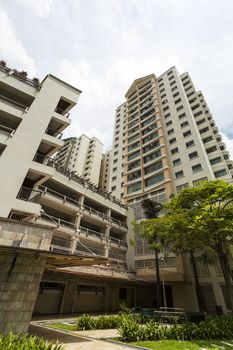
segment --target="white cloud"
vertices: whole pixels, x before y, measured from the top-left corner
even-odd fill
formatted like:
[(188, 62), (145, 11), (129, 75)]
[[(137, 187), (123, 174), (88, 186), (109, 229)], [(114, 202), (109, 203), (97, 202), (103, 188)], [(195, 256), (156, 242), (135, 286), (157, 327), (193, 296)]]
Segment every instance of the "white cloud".
[(24, 5), (28, 7), (38, 15), (42, 17), (43, 17), (47, 16), (50, 12), (52, 3), (53, 3), (53, 0), (17, 0), (19, 3)]
[(28, 54), (26, 50), (20, 40), (15, 31), (12, 23), (6, 12), (0, 9), (0, 32), (1, 36), (0, 45), (0, 55), (1, 59), (3, 59), (7, 61), (8, 66), (19, 69), (20, 70), (24, 70), (28, 72), (32, 76), (36, 76), (36, 70), (34, 61)]

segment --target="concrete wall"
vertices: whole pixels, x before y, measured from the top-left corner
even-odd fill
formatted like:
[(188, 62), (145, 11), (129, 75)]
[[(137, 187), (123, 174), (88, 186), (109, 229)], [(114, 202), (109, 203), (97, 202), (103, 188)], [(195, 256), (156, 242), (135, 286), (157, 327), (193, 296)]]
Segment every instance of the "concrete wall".
[(30, 255), (19, 254), (12, 252), (6, 252), (2, 251), (0, 255), (0, 333), (6, 334), (10, 332), (19, 333), (26, 333), (28, 329), (38, 290), (39, 285), (44, 268), (46, 258), (42, 257), (38, 254)]

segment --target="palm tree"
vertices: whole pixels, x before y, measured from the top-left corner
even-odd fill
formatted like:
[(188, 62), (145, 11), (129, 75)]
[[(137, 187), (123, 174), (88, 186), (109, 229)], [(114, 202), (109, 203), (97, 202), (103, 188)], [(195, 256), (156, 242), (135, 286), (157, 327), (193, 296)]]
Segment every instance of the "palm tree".
[[(159, 260), (158, 256), (159, 250), (157, 246), (158, 244), (158, 239), (156, 233), (153, 237), (153, 241), (149, 241), (148, 243), (152, 246), (155, 252), (155, 259), (156, 279), (156, 291), (157, 307), (160, 308), (161, 306), (161, 290), (160, 283), (159, 264)], [(142, 201), (142, 207), (144, 210), (147, 219), (149, 219), (158, 218), (162, 208), (162, 206), (160, 203), (153, 201), (149, 199), (146, 199)]]

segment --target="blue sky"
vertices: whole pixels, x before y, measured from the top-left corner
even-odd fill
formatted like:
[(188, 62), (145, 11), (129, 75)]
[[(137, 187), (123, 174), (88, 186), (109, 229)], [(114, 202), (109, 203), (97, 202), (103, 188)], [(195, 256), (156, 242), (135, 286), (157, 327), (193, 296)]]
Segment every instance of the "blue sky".
[(223, 134), (233, 159), (233, 42), (233, 0), (214, 0), (0, 0), (0, 58), (5, 59), (10, 67), (27, 70), (31, 77), (36, 76), (42, 80), (47, 73), (52, 73), (83, 90), (78, 104), (72, 112), (72, 125), (66, 132), (66, 136), (84, 134), (101, 138), (107, 148), (111, 143), (115, 108), (124, 101), (124, 95), (134, 79), (152, 73), (159, 75), (175, 64), (180, 72), (189, 71), (195, 86), (203, 91), (215, 119)]

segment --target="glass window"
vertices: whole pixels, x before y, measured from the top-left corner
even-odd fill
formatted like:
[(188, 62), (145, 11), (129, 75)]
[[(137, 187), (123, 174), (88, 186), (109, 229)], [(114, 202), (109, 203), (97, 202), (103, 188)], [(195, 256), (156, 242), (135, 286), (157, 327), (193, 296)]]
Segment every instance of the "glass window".
[(210, 160), (211, 165), (212, 165), (222, 162), (222, 161), (221, 157), (217, 157)]
[(187, 130), (187, 131), (183, 133), (183, 137), (187, 137), (191, 135), (191, 133), (192, 135), (191, 130)]
[(189, 125), (188, 121), (184, 121), (184, 122), (180, 124), (181, 128), (183, 128)]
[(192, 171), (194, 172), (198, 172), (202, 170), (202, 167), (200, 163), (198, 164), (197, 164), (193, 166), (192, 167)]
[(176, 148), (175, 148), (171, 150), (171, 154), (173, 155), (179, 152), (179, 150), (177, 146)]
[(127, 193), (129, 194), (137, 191), (141, 189), (141, 182), (138, 182), (134, 184), (127, 187)]
[(173, 161), (173, 165), (174, 167), (180, 165), (181, 164), (181, 160), (182, 159), (178, 158)]
[(183, 177), (184, 175), (183, 169), (182, 171), (179, 171), (175, 173), (175, 176), (177, 179)]
[(162, 168), (163, 166), (162, 161), (158, 161), (160, 162), (157, 162), (153, 164), (146, 167), (145, 168), (144, 170), (145, 174), (148, 174), (154, 171), (156, 171)]
[(194, 140), (190, 140), (190, 141), (186, 143), (186, 148), (187, 148), (191, 147), (195, 145)]
[(145, 187), (147, 187), (155, 184), (164, 180), (164, 173), (160, 173), (158, 174), (153, 176), (145, 180)]
[(206, 149), (207, 154), (209, 154), (216, 151), (217, 149), (217, 147), (216, 146), (212, 146), (212, 147)]
[(141, 177), (141, 170), (138, 170), (134, 172), (130, 174), (129, 173), (127, 177), (128, 181), (132, 181), (140, 177)]
[(217, 178), (227, 175), (227, 173), (226, 169), (224, 169), (214, 172), (215, 177)]
[(176, 143), (176, 138), (175, 137), (169, 140), (169, 144), (171, 145), (175, 143)]
[(161, 156), (161, 150), (159, 150), (157, 151), (152, 153), (144, 157), (144, 163), (146, 163)]
[(193, 152), (188, 155), (190, 160), (191, 160), (198, 157), (198, 153), (199, 152), (195, 151)]

